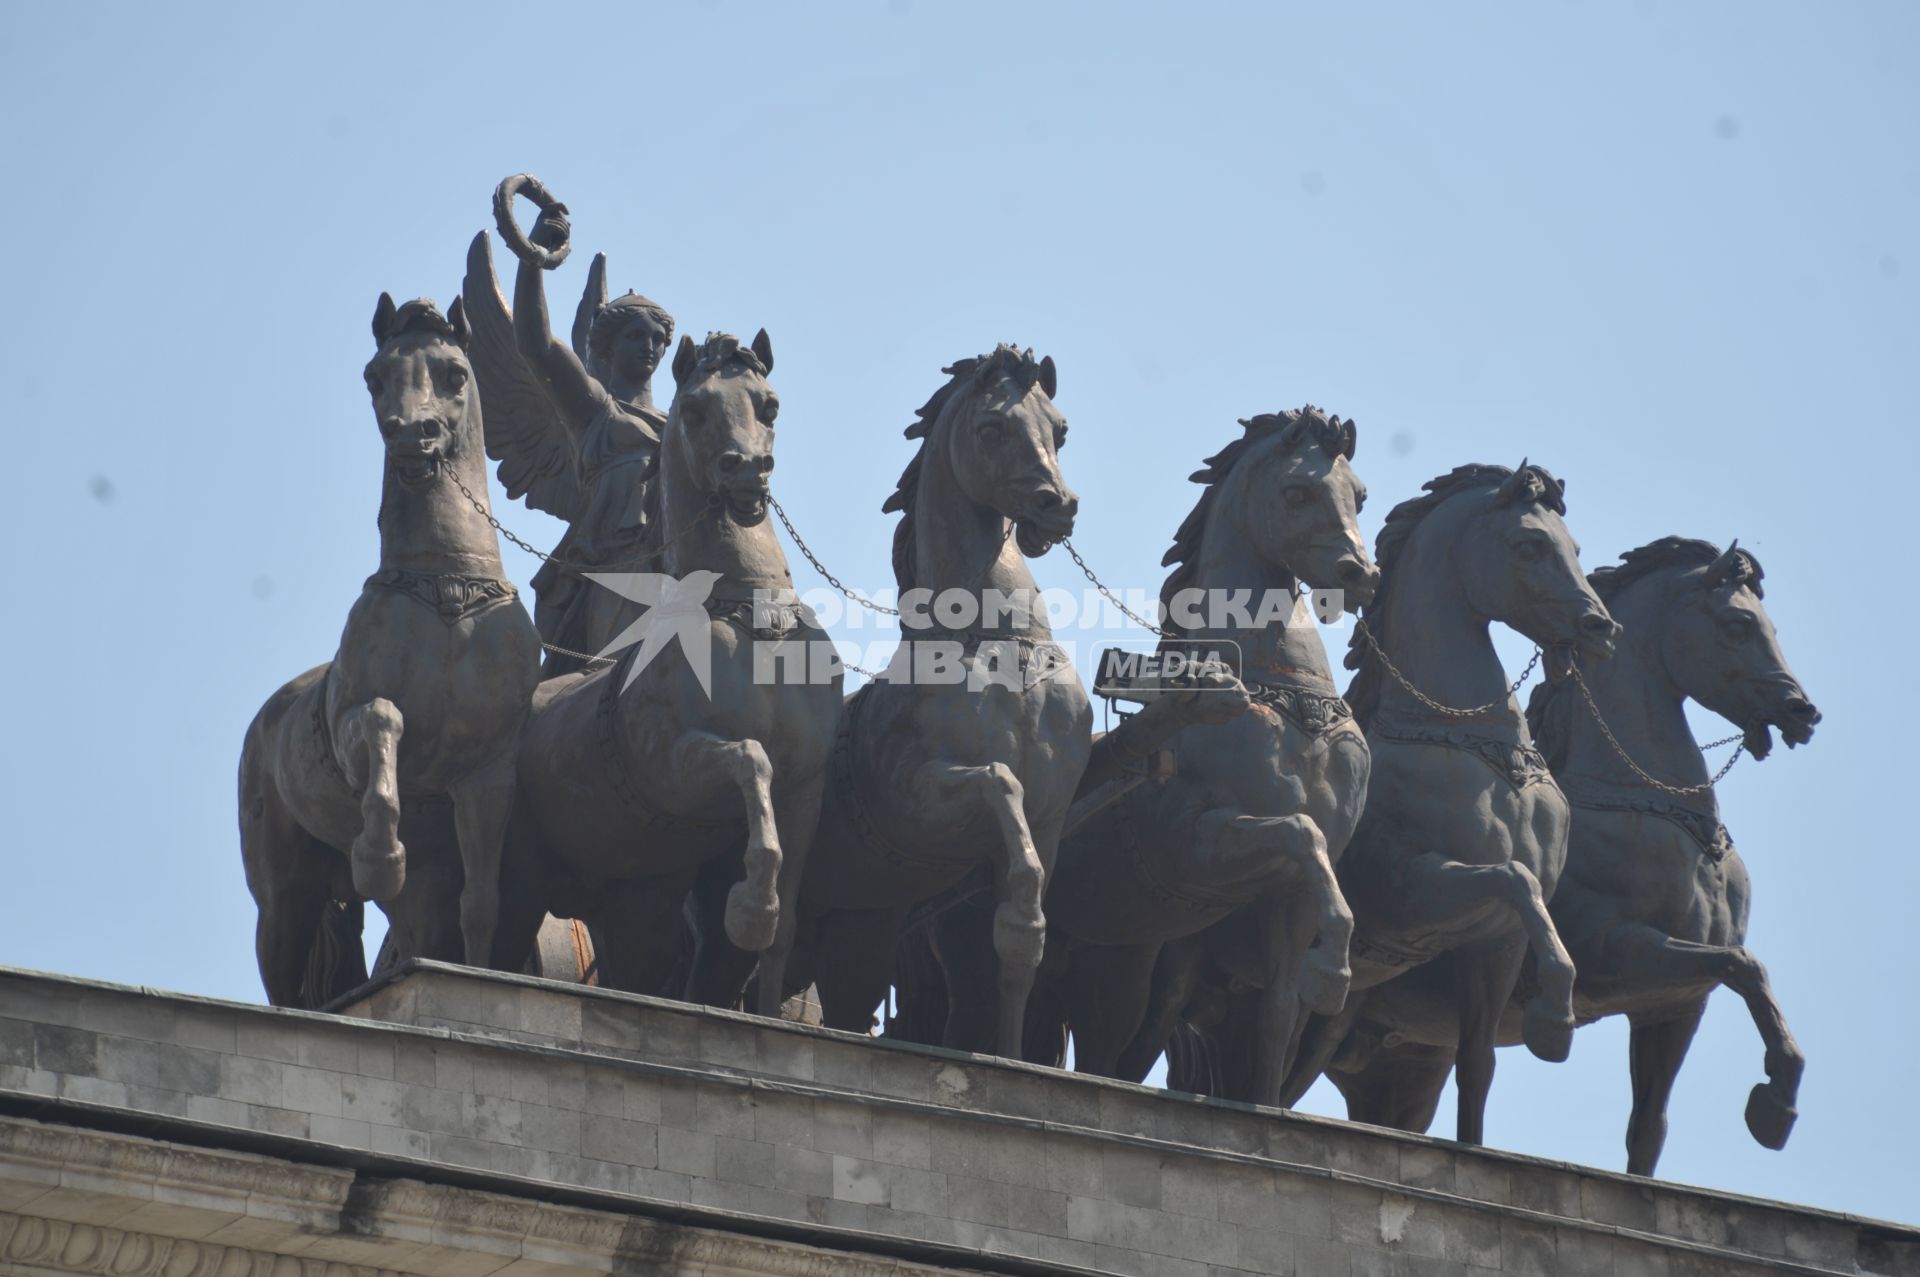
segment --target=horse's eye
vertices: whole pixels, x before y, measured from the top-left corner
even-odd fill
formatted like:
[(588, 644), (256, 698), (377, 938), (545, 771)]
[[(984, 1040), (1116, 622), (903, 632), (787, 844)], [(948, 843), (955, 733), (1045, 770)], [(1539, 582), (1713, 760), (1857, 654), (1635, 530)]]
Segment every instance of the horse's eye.
[(990, 444), (997, 444), (1004, 435), (1004, 430), (1001, 424), (995, 420), (987, 420), (980, 423), (979, 428), (979, 434), (983, 441)]
[(1516, 556), (1523, 560), (1538, 560), (1545, 551), (1545, 545), (1542, 540), (1535, 538), (1527, 538), (1515, 543), (1514, 550)]
[(382, 381), (377, 375), (369, 373), (365, 378), (367, 387), (371, 395), (378, 397), (382, 391)]
[(1294, 485), (1284, 488), (1284, 498), (1288, 505), (1295, 508), (1305, 507), (1312, 499), (1312, 491), (1304, 485)]
[(466, 370), (456, 365), (447, 367), (445, 378), (447, 384), (451, 390), (458, 391), (466, 385), (468, 378)]
[(760, 417), (763, 423), (770, 427), (774, 425), (778, 414), (779, 405), (777, 400), (769, 399), (762, 404), (760, 410)]
[(1757, 627), (1750, 617), (1743, 615), (1734, 615), (1723, 620), (1720, 627), (1723, 637), (1730, 642), (1742, 642), (1752, 637)]

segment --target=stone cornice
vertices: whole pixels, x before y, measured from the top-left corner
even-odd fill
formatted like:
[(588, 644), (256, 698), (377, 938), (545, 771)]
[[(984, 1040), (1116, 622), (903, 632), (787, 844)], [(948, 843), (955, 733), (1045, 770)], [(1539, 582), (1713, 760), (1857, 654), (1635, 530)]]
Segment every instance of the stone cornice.
[[(706, 1277), (929, 1277), (958, 1272), (882, 1256), (862, 1256), (656, 1220), (411, 1180), (365, 1178), (348, 1171), (15, 1118), (0, 1118), (0, 1179), (16, 1209), (0, 1211), (0, 1270), (10, 1265), (97, 1277), (399, 1277), (447, 1272), (482, 1273), (522, 1260), (536, 1261), (555, 1277), (629, 1271), (696, 1272)], [(147, 1228), (130, 1226), (157, 1206), (166, 1212)]]

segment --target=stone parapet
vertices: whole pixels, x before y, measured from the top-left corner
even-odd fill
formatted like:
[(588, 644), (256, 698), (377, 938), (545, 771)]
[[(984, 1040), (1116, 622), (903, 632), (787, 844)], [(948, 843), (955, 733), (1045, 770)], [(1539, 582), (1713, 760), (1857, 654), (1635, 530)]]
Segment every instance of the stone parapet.
[[(1857, 1274), (1920, 1275), (1920, 1230), (1392, 1132), (601, 990), (420, 962), (351, 996), (333, 1015), (295, 1012), (0, 969), (0, 1111), (10, 1115), (0, 1158), (0, 1211), (21, 1218), (405, 1272), (449, 1272), (457, 1252), (462, 1274), (991, 1272), (1239, 1277), (1244, 1274)], [(114, 1141), (128, 1167), (90, 1215), (82, 1140)], [(378, 1251), (293, 1250), (282, 1225), (248, 1221), (257, 1185), (262, 1209), (305, 1210), (293, 1238), (380, 1241)], [(193, 1189), (194, 1158), (227, 1159), (226, 1188)], [(392, 1249), (437, 1238), (432, 1220), (459, 1220), (440, 1255)], [(205, 1233), (179, 1209), (233, 1216)], [(229, 1272), (176, 1265), (153, 1273)], [(30, 1153), (68, 1139), (59, 1156)]]

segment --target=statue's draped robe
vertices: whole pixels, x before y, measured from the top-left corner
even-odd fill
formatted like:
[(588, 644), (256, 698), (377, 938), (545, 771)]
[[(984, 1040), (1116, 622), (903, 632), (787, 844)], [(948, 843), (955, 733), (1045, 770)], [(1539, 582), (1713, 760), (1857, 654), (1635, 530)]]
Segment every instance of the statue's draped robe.
[[(554, 557), (590, 571), (640, 571), (647, 541), (646, 472), (657, 454), (666, 414), (604, 395), (584, 433), (575, 459), (579, 481), (588, 505), (555, 548)], [(595, 653), (616, 635), (592, 632), (591, 593), (601, 587), (548, 561), (533, 577), (536, 624), (544, 643), (573, 651)], [(554, 677), (586, 667), (586, 662), (550, 650), (542, 676)]]

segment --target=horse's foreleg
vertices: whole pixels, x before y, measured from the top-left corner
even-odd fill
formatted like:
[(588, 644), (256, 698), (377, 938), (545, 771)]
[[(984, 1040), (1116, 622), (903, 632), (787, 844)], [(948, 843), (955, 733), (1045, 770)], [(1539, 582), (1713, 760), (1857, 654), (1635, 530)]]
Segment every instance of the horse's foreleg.
[(1336, 881), (1324, 834), (1308, 816), (1256, 817), (1219, 807), (1201, 815), (1196, 830), (1196, 850), (1202, 861), (1200, 879), (1212, 883), (1246, 883), (1249, 899), (1273, 892), (1276, 873), (1285, 875), (1282, 881), (1298, 885), (1312, 903), (1313, 934), (1294, 937), (1299, 946), (1313, 944), (1288, 991), (1321, 1015), (1336, 1013), (1345, 1002), (1350, 985), (1349, 947), (1354, 917)]
[(399, 838), (400, 810), (397, 776), (398, 752), (404, 721), (398, 707), (381, 697), (345, 711), (334, 733), (335, 758), (350, 784), (361, 792), (362, 826), (350, 849), (354, 888), (364, 897), (384, 903), (398, 895), (405, 883), (405, 850)]
[[(1724, 985), (1743, 999), (1764, 1045), (1767, 1081), (1752, 1088), (1745, 1117), (1753, 1137), (1764, 1146), (1775, 1150), (1785, 1146), (1797, 1116), (1797, 1092), (1805, 1060), (1772, 993), (1765, 966), (1745, 947), (1708, 945), (1679, 940), (1646, 925), (1627, 925), (1616, 929), (1608, 938), (1605, 951), (1609, 983), (1622, 986), (1617, 1000), (1630, 1005), (1637, 995), (1655, 1002), (1676, 992), (1698, 989), (1703, 999), (1715, 985)], [(1649, 1157), (1646, 1170), (1634, 1172), (1650, 1174), (1653, 1162)], [(1658, 1158), (1658, 1142), (1654, 1143), (1652, 1157)], [(1637, 1156), (1630, 1136), (1630, 1156)]]
[(1535, 958), (1540, 990), (1524, 1009), (1522, 1037), (1532, 1054), (1548, 1062), (1563, 1062), (1569, 1054), (1575, 1024), (1571, 1005), (1575, 968), (1550, 918), (1539, 882), (1527, 867), (1515, 862), (1488, 866), (1463, 864), (1433, 853), (1424, 853), (1409, 860), (1403, 895), (1410, 920), (1416, 925), (1449, 926), (1489, 904), (1503, 904), (1514, 912)]
[(1459, 1014), (1459, 1031), (1455, 1049), (1455, 1075), (1457, 1086), (1456, 1139), (1462, 1143), (1483, 1144), (1485, 1111), (1495, 1071), (1496, 1043), (1500, 1019), (1513, 993), (1526, 952), (1526, 943), (1519, 938), (1496, 949), (1454, 954)]
[(1674, 1084), (1704, 1011), (1704, 998), (1689, 1011), (1674, 1019), (1633, 1023), (1630, 1033), (1630, 1064), (1633, 1106), (1626, 1139), (1629, 1174), (1652, 1176), (1667, 1135), (1667, 1107)]
[(995, 865), (997, 905), (994, 916), (993, 941), (998, 963), (998, 1051), (1005, 1058), (1020, 1059), (1026, 1006), (1044, 948), (1045, 922), (1042, 905), (1048, 871), (1028, 825), (1024, 808), (1025, 790), (1018, 777), (1002, 762), (972, 767), (929, 761), (915, 774), (914, 793), (924, 806), (935, 811), (969, 805), (989, 811), (1000, 831), (1003, 853)]
[(707, 732), (690, 731), (677, 740), (671, 756), (674, 784), (691, 789), (700, 787), (703, 773), (718, 769), (740, 789), (746, 813), (747, 839), (743, 858), (744, 878), (728, 892), (724, 926), (729, 940), (740, 949), (754, 953), (767, 949), (775, 939), (780, 909), (779, 885), (782, 853), (772, 795), (773, 771), (764, 747), (757, 739), (729, 740)]
[(467, 966), (485, 967), (491, 964), (495, 934), (500, 921), (502, 857), (515, 791), (514, 755), (510, 754), (464, 778), (450, 787), (463, 876), (459, 902), (461, 932)]

